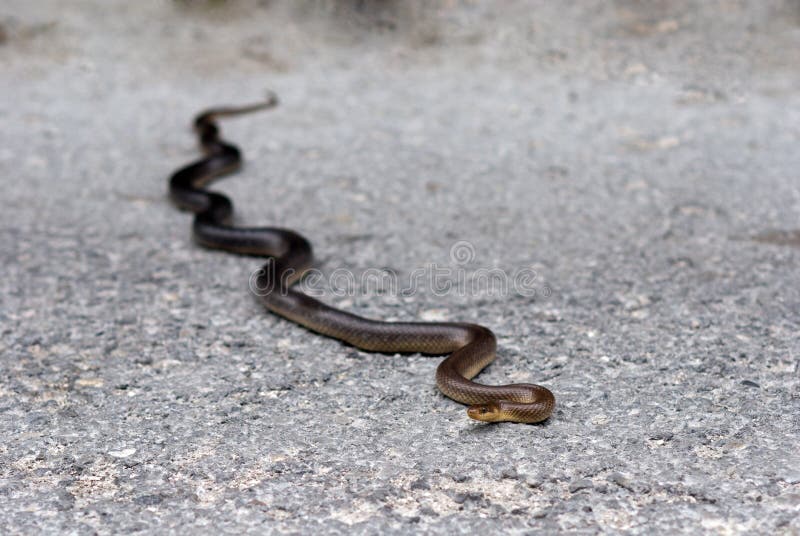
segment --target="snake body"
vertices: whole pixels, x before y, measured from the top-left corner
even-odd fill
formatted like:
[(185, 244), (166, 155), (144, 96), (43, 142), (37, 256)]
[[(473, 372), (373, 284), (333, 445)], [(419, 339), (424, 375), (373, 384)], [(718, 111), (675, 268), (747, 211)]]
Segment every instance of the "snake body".
[(387, 322), (364, 318), (332, 307), (303, 293), (296, 284), (312, 264), (312, 247), (305, 238), (292, 230), (272, 227), (245, 228), (232, 226), (233, 205), (226, 195), (204, 189), (213, 179), (237, 170), (242, 160), (239, 148), (222, 140), (216, 118), (274, 107), (278, 102), (274, 94), (268, 100), (250, 106), (210, 109), (197, 116), (193, 124), (205, 157), (177, 170), (169, 180), (169, 196), (178, 207), (195, 213), (192, 235), (201, 246), (242, 254), (268, 257), (268, 261), (258, 273), (256, 284), (258, 297), (270, 311), (318, 333), (343, 341), (363, 350), (387, 353), (420, 353), (434, 355), (448, 355), (436, 369), (436, 384), (443, 394), (452, 399), (470, 406), (467, 412), (472, 419), (488, 422), (507, 421), (533, 423), (547, 419), (555, 407), (555, 398), (547, 388), (532, 384), (518, 384), (491, 386), (476, 383), (470, 380), (496, 358), (496, 338), (489, 329), (475, 324), (440, 322)]

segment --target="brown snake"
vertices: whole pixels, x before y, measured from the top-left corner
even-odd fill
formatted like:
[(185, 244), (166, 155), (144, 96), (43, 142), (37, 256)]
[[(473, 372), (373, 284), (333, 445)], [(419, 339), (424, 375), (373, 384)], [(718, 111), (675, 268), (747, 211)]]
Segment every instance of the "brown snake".
[(241, 254), (264, 256), (270, 258), (257, 277), (259, 298), (269, 310), (311, 330), (343, 341), (363, 350), (387, 353), (419, 353), (435, 355), (451, 354), (436, 369), (436, 384), (447, 397), (470, 406), (467, 412), (472, 419), (489, 422), (506, 421), (533, 423), (547, 420), (555, 406), (554, 395), (547, 389), (535, 384), (483, 385), (470, 380), (495, 359), (496, 338), (489, 329), (475, 324), (435, 322), (386, 322), (364, 318), (329, 306), (305, 294), (295, 285), (312, 264), (312, 247), (304, 237), (294, 231), (278, 228), (245, 228), (232, 226), (233, 205), (225, 195), (203, 188), (214, 179), (237, 170), (242, 163), (239, 149), (221, 139), (216, 118), (270, 108), (277, 105), (277, 97), (271, 94), (268, 100), (251, 106), (209, 109), (196, 117), (194, 127), (205, 157), (180, 169), (170, 177), (169, 196), (178, 207), (195, 213), (193, 232), (195, 240), (203, 246)]

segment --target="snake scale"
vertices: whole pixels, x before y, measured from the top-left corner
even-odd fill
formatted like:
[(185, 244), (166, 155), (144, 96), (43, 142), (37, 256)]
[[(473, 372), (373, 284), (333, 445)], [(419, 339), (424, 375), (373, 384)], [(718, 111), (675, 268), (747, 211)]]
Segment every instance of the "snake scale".
[(221, 139), (217, 118), (275, 107), (279, 101), (273, 93), (267, 100), (250, 106), (213, 108), (197, 115), (194, 125), (204, 157), (176, 171), (169, 180), (169, 195), (178, 208), (194, 212), (193, 235), (196, 242), (205, 247), (241, 254), (267, 257), (268, 261), (257, 276), (258, 297), (270, 311), (318, 333), (343, 341), (362, 350), (386, 353), (419, 353), (433, 355), (448, 355), (436, 369), (436, 384), (443, 394), (456, 401), (469, 405), (467, 412), (470, 418), (487, 422), (506, 421), (532, 423), (546, 420), (554, 410), (555, 398), (547, 388), (533, 384), (517, 384), (490, 386), (476, 383), (470, 380), (495, 359), (496, 338), (489, 329), (475, 324), (443, 322), (387, 322), (364, 318), (332, 307), (302, 292), (297, 283), (312, 263), (311, 243), (295, 231), (271, 227), (245, 228), (232, 225), (233, 205), (226, 195), (204, 189), (212, 180), (237, 170), (243, 162), (238, 148)]

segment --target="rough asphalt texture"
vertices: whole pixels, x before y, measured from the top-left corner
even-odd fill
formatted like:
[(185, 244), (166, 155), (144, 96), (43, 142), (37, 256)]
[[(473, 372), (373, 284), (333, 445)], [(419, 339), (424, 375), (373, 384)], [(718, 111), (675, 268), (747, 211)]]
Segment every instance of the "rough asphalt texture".
[[(800, 5), (795, 1), (636, 2), (632, 0), (486, 3), (334, 2), (165, 2), (5, 0), (0, 8), (2, 236), (0, 298), (0, 533), (137, 533), (337, 532), (341, 533), (478, 532), (784, 533), (800, 533), (800, 221)], [(481, 322), (498, 333), (500, 357), (479, 379), (488, 383), (535, 381), (553, 389), (559, 408), (545, 425), (484, 425), (468, 420), (464, 407), (439, 395), (432, 380), (439, 357), (373, 355), (321, 338), (266, 312), (248, 293), (247, 280), (261, 261), (200, 249), (190, 240), (190, 217), (168, 204), (165, 194), (168, 173), (198, 155), (188, 122), (203, 106), (257, 100), (269, 86), (282, 96), (278, 110), (225, 122), (224, 134), (242, 147), (248, 166), (218, 186), (234, 199), (241, 223), (286, 225), (310, 237), (323, 273), (389, 268), (404, 277), (433, 263), (451, 267), (450, 247), (467, 240), (476, 253), (464, 269), (536, 270), (537, 296), (442, 293), (424, 287), (407, 297), (363, 291), (326, 299), (359, 314), (388, 319), (443, 319)]]

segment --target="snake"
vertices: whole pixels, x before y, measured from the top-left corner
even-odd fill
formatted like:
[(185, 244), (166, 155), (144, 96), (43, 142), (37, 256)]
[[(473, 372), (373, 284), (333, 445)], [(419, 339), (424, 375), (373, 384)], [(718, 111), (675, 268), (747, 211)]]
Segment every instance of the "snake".
[(169, 180), (169, 197), (177, 208), (194, 213), (192, 237), (199, 246), (250, 256), (266, 257), (266, 263), (251, 280), (254, 292), (268, 310), (312, 331), (341, 341), (364, 351), (391, 354), (397, 353), (447, 356), (437, 367), (435, 377), (436, 386), (446, 397), (469, 406), (466, 414), (477, 421), (535, 423), (547, 420), (555, 409), (555, 398), (551, 391), (540, 385), (524, 383), (501, 385), (484, 385), (471, 380), (496, 358), (497, 340), (491, 329), (476, 324), (455, 322), (407, 322), (383, 321), (362, 317), (333, 307), (305, 293), (298, 284), (305, 273), (312, 267), (313, 254), (310, 242), (294, 230), (277, 227), (242, 227), (233, 225), (233, 204), (226, 195), (206, 188), (213, 180), (236, 171), (243, 165), (239, 148), (221, 138), (217, 119), (276, 107), (278, 97), (270, 91), (264, 100), (245, 106), (209, 108), (195, 117), (193, 124), (203, 157), (173, 172)]

